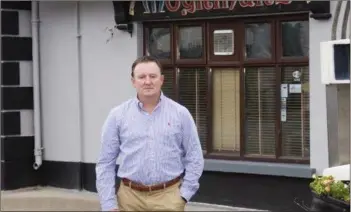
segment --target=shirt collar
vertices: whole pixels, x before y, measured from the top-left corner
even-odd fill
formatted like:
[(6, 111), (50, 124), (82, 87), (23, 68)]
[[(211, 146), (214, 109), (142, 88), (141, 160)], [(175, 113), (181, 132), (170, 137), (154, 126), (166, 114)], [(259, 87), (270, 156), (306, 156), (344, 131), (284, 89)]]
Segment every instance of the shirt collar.
[[(134, 100), (136, 104), (139, 108), (140, 109), (144, 108), (143, 107), (143, 103), (139, 100), (138, 96), (135, 96)], [(155, 108), (155, 109), (160, 106), (160, 104), (164, 101), (164, 97), (165, 97), (162, 91), (161, 90), (159, 101), (156, 107)]]

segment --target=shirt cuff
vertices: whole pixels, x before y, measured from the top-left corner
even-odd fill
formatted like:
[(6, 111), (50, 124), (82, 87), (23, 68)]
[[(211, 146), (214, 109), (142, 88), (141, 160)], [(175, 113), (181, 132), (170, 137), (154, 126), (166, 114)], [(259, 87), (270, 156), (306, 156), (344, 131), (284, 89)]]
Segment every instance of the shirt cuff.
[(185, 202), (189, 202), (191, 198), (193, 195), (193, 193), (188, 191), (184, 188), (181, 188), (180, 191), (182, 199), (183, 198), (187, 201)]

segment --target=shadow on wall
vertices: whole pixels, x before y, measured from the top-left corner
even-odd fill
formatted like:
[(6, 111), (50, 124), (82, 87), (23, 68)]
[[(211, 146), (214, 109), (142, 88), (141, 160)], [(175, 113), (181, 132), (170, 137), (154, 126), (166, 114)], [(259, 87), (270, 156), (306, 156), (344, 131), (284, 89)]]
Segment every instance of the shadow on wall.
[(339, 154), (338, 160), (335, 165), (341, 165), (350, 164), (350, 84), (340, 84), (342, 85), (338, 85), (338, 118), (339, 116), (338, 123), (338, 156)]

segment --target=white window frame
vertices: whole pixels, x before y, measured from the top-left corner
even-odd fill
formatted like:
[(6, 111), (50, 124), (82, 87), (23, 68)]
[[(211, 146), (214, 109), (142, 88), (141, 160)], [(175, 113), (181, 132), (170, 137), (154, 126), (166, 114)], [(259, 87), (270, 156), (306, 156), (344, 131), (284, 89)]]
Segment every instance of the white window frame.
[(335, 78), (334, 61), (334, 45), (341, 44), (350, 44), (350, 39), (339, 39), (341, 40), (336, 40), (321, 42), (320, 45), (320, 57), (321, 63), (320, 61), (321, 67), (321, 79), (322, 83), (327, 85), (332, 84), (350, 84), (350, 80), (338, 80)]

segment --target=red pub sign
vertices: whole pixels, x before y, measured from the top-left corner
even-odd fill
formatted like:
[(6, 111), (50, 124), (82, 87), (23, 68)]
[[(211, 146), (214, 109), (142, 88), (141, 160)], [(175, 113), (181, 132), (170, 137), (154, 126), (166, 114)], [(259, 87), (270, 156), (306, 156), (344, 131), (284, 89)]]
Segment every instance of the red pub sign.
[(295, 12), (299, 12), (308, 11), (308, 5), (309, 1), (276, 0), (209, 0), (188, 1), (172, 0), (164, 0), (162, 1), (131, 1), (129, 7), (129, 14), (132, 20), (166, 19), (206, 17), (217, 16), (233, 16), (238, 15), (253, 14), (257, 13), (261, 14), (268, 13)]

